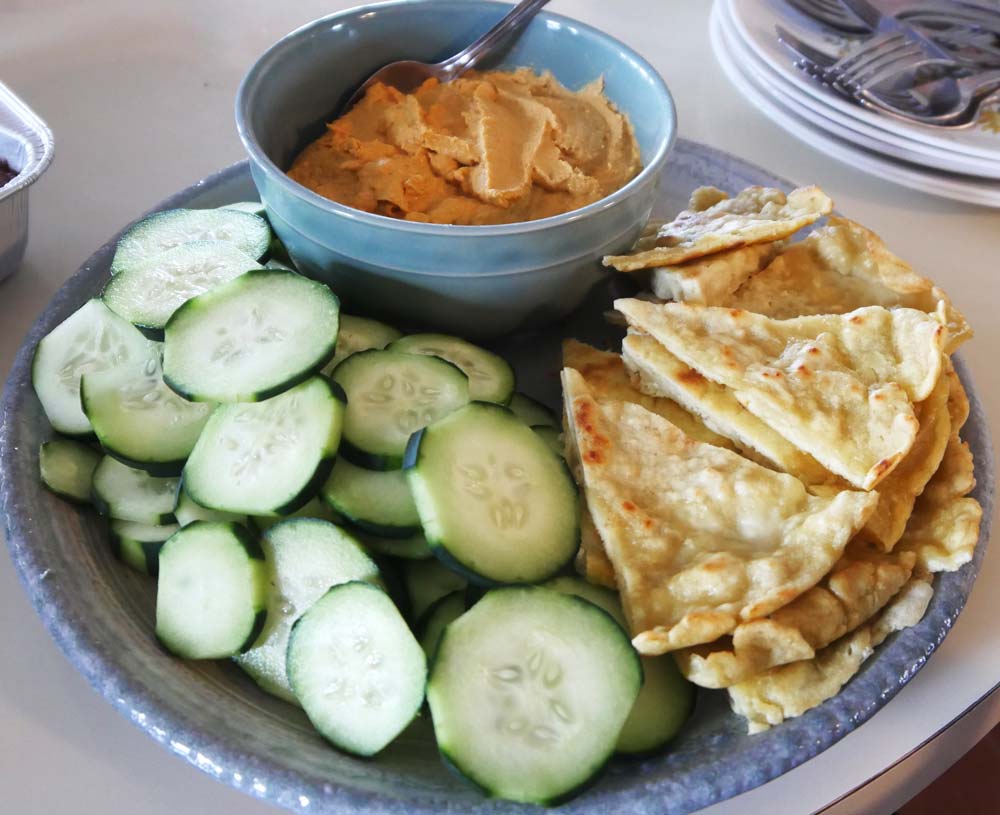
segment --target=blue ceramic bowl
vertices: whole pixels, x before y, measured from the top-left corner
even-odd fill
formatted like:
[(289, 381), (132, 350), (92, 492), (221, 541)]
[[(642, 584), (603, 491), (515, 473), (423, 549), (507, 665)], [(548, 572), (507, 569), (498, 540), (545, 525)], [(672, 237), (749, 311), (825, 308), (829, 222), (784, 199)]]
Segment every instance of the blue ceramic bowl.
[(473, 0), (379, 3), (326, 17), (294, 31), (269, 49), (250, 70), (239, 89), (236, 106), (237, 127), (250, 158), (252, 175), (273, 226), (301, 270), (330, 284), (350, 310), (385, 316), (411, 326), (428, 326), (476, 337), (495, 336), (557, 319), (575, 308), (602, 274), (599, 257), (628, 247), (651, 212), (658, 180), (677, 132), (671, 93), (654, 69), (636, 53), (604, 33), (562, 16), (541, 13), (503, 54), (481, 67), (507, 69), (523, 66), (551, 71), (562, 84), (575, 89), (603, 75), (608, 97), (632, 120), (645, 169), (625, 187), (598, 202), (559, 216), (513, 225), (463, 226), (419, 224), (364, 212), (325, 199), (288, 178), (285, 171), (302, 147), (319, 136), (344, 98), (366, 77), (389, 61), (406, 58), (435, 62), (463, 48), (510, 9), (506, 4)]

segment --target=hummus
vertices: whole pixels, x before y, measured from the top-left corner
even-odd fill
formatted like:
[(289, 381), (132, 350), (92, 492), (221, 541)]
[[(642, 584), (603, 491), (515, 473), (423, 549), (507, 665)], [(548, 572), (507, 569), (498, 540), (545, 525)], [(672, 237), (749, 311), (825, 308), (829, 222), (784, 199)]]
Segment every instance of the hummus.
[(539, 75), (525, 68), (512, 72), (471, 72), (448, 84), (430, 79), (409, 95), (383, 84), (375, 84), (352, 110), (328, 125), (325, 134), (301, 151), (287, 175), (322, 196), (357, 209), (403, 219), (443, 224), (500, 224), (533, 220), (567, 212), (597, 201), (625, 185), (641, 170), (638, 147), (629, 121), (604, 95), (600, 78), (576, 92), (569, 91), (549, 74)]

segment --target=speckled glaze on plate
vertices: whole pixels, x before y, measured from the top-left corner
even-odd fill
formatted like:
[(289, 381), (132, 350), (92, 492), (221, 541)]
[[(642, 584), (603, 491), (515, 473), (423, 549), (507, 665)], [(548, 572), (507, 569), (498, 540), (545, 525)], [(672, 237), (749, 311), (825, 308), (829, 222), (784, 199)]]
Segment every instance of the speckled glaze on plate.
[[(394, 815), (527, 813), (542, 809), (488, 800), (449, 774), (438, 760), (426, 714), (375, 761), (355, 759), (328, 747), (308, 724), (302, 712), (263, 693), (234, 665), (226, 662), (187, 663), (167, 656), (153, 640), (154, 585), (116, 561), (109, 550), (104, 523), (92, 512), (76, 508), (45, 492), (37, 478), (37, 448), (51, 433), (30, 385), (30, 361), (37, 340), (103, 287), (114, 245), (113, 240), (96, 252), (62, 288), (32, 328), (17, 357), (5, 389), (0, 434), (0, 490), (10, 554), (38, 614), (70, 661), (113, 706), (173, 753), (232, 787), (291, 810), (310, 813)], [(837, 697), (796, 719), (756, 736), (746, 736), (744, 722), (729, 711), (724, 692), (701, 692), (695, 715), (669, 752), (640, 760), (615, 761), (592, 787), (557, 811), (575, 814), (674, 815), (691, 812), (760, 785), (815, 756), (867, 720), (916, 674), (950, 630), (967, 598), (989, 538), (994, 482), (989, 428), (965, 365), (955, 360), (973, 407), (963, 434), (976, 455), (977, 498), (986, 510), (975, 560), (954, 574), (938, 576), (931, 606), (919, 625), (891, 637)], [(600, 317), (613, 293), (601, 285), (574, 316), (544, 332), (513, 337), (497, 347), (516, 363), (520, 388), (552, 404), (558, 401), (559, 340), (566, 335), (609, 346), (617, 334)], [(790, 187), (785, 181), (719, 151), (680, 139), (665, 174), (655, 215), (666, 216), (682, 208), (692, 187), (705, 183), (732, 190), (754, 183)], [(213, 206), (255, 196), (245, 161), (206, 179), (162, 203), (159, 208)]]

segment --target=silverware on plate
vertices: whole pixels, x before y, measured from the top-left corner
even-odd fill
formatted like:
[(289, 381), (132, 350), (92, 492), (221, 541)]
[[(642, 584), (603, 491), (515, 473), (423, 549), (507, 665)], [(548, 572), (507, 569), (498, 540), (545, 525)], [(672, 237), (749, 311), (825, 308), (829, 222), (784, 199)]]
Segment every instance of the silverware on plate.
[(797, 67), (869, 108), (921, 124), (958, 128), (969, 127), (975, 123), (983, 106), (1000, 96), (1000, 70), (987, 71), (960, 78), (948, 77), (920, 84), (911, 84), (900, 88), (889, 84), (892, 79), (902, 76), (915, 76), (919, 68), (942, 63), (936, 58), (927, 56), (913, 43), (904, 44), (898, 35), (888, 34), (873, 38), (858, 50), (840, 59), (809, 44), (781, 26), (776, 26), (780, 43), (795, 54)]

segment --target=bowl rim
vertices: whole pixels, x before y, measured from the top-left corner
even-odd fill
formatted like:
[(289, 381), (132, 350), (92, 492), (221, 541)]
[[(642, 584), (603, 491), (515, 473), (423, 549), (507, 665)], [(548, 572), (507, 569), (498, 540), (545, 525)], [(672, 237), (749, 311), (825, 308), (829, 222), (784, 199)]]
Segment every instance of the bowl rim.
[[(235, 118), (239, 137), (251, 161), (287, 193), (324, 212), (376, 228), (430, 236), (499, 237), (544, 230), (583, 220), (620, 204), (660, 173), (677, 138), (678, 127), (676, 106), (669, 88), (661, 75), (648, 61), (629, 46), (604, 31), (567, 16), (544, 11), (540, 12), (536, 19), (575, 28), (587, 35), (606, 41), (620, 50), (630, 62), (648, 76), (664, 99), (660, 114), (666, 119), (665, 134), (660, 138), (652, 156), (635, 177), (613, 193), (583, 207), (553, 216), (510, 224), (474, 225), (433, 224), (403, 220), (364, 211), (325, 198), (291, 179), (265, 152), (250, 125), (249, 101), (253, 90), (258, 86), (275, 60), (309, 34), (338, 20), (405, 7), (460, 5), (454, 0), (386, 0), (382, 2), (360, 5), (313, 20), (286, 34), (265, 50), (247, 71), (238, 88), (235, 103)], [(496, 0), (463, 0), (461, 7), (490, 7), (505, 11), (511, 6)]]

